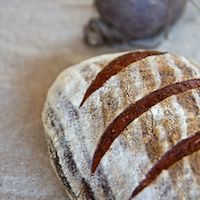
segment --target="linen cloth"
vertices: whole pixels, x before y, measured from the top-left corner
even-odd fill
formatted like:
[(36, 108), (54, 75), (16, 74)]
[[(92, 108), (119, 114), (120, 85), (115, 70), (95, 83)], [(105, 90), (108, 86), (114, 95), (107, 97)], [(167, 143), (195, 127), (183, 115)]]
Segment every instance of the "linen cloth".
[[(112, 47), (104, 47), (95, 49), (86, 46), (83, 42), (82, 37), (83, 33), (82, 29), (90, 17), (96, 14), (91, 0), (0, 0), (0, 200), (61, 200), (68, 199), (62, 186), (58, 180), (50, 164), (46, 141), (41, 120), (41, 113), (48, 89), (60, 72), (69, 66), (92, 56), (107, 53), (133, 49), (127, 45), (116, 45)], [(170, 51), (184, 56), (200, 63), (200, 12), (191, 4), (189, 4), (182, 18), (170, 31), (168, 39), (164, 39), (162, 43), (157, 49)]]

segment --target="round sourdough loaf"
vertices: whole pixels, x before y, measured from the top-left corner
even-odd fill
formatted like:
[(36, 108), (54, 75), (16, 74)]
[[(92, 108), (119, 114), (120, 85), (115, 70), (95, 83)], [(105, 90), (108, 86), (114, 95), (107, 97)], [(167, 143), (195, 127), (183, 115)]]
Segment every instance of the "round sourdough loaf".
[(63, 71), (49, 90), (42, 117), (52, 163), (70, 198), (83, 200), (127, 200), (131, 198), (143, 200), (148, 199), (165, 200), (200, 199), (200, 133), (200, 87), (200, 67), (184, 58), (173, 54), (154, 51), (139, 51), (133, 52), (104, 55), (93, 58), (71, 67)]

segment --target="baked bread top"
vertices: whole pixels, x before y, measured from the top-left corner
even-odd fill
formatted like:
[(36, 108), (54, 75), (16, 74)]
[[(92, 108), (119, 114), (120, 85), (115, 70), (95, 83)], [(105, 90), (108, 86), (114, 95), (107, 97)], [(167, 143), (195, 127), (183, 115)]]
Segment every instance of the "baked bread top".
[[(138, 51), (98, 56), (66, 69), (57, 79), (49, 91), (43, 112), (43, 121), (53, 164), (67, 191), (72, 199), (129, 199), (134, 189), (138, 188), (136, 199), (200, 199), (200, 177), (199, 173), (200, 169), (200, 138), (199, 134), (200, 126), (199, 116), (200, 112), (200, 79), (200, 67), (184, 58), (170, 53), (151, 51)], [(91, 166), (94, 173), (91, 175)], [(144, 187), (139, 187), (141, 182)]]

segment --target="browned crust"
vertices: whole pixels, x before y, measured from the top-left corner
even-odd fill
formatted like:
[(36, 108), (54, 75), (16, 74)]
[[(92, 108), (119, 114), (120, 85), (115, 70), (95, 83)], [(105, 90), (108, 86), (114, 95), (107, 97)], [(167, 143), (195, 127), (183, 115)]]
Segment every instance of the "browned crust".
[(131, 122), (147, 111), (153, 106), (167, 98), (173, 95), (177, 95), (186, 91), (200, 87), (200, 79), (193, 79), (185, 81), (174, 83), (162, 88), (155, 91), (151, 93), (134, 103), (129, 105), (121, 114), (119, 114), (107, 128), (101, 137), (98, 145), (93, 157), (93, 161), (91, 170), (93, 174), (94, 173), (99, 163), (113, 142), (123, 131)]
[(98, 73), (96, 77), (92, 82), (88, 88), (80, 105), (80, 107), (81, 107), (88, 97), (98, 89), (103, 86), (104, 83), (114, 75), (115, 75), (130, 64), (138, 61), (150, 56), (164, 54), (164, 52), (154, 51), (137, 51), (139, 52), (134, 52), (128, 53), (118, 57), (112, 61), (104, 68)]
[(181, 141), (174, 146), (162, 156), (162, 157), (150, 170), (146, 175), (145, 177), (135, 189), (132, 193), (132, 194), (129, 200), (133, 198), (138, 194), (150, 184), (159, 176), (162, 171), (167, 169), (185, 157), (190, 155), (200, 150), (200, 132), (197, 132), (196, 134), (188, 138)]

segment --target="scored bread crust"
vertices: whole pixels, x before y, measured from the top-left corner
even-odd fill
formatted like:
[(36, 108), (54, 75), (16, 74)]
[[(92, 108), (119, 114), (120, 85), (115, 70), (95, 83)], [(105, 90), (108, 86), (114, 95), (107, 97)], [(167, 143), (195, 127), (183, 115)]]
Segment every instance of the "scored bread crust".
[[(145, 176), (152, 167), (163, 155), (167, 151), (181, 140), (193, 135), (200, 129), (200, 89), (193, 89), (178, 95), (174, 95), (157, 104), (133, 121), (113, 143), (108, 151), (103, 158), (95, 174), (91, 175), (90, 170), (92, 162), (92, 157), (101, 136), (107, 127), (114, 119), (118, 115), (130, 105), (156, 90), (171, 84), (200, 77), (200, 70), (199, 66), (188, 61), (185, 58), (168, 53), (161, 55), (150, 56), (139, 61), (132, 63), (118, 73), (107, 80), (105, 84), (91, 95), (85, 102), (80, 109), (79, 106), (88, 87), (102, 69), (111, 61), (124, 53), (105, 55), (90, 59), (67, 69), (59, 76), (49, 91), (42, 116), (46, 134), (50, 148), (50, 155), (57, 172), (65, 187), (72, 199), (128, 199), (134, 188), (143, 180)], [(171, 167), (167, 171), (163, 171), (158, 178), (134, 199), (196, 199), (200, 198), (200, 192), (198, 188), (200, 187), (200, 155), (199, 151), (182, 160)]]

